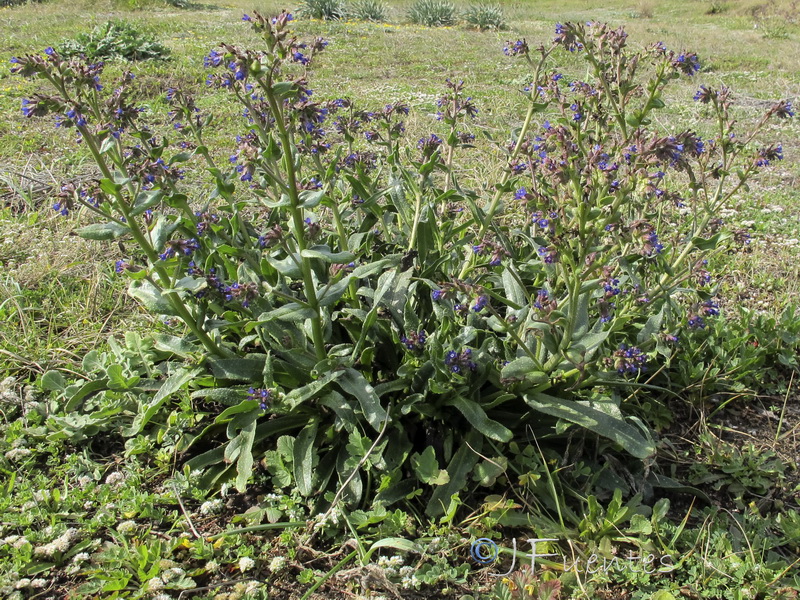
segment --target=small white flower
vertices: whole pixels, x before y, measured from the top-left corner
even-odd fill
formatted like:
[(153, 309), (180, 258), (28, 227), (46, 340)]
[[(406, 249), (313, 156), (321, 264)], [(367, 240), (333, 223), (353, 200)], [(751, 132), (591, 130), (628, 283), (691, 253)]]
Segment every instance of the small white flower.
[(105, 481), (107, 485), (118, 487), (120, 485), (124, 482), (126, 478), (124, 474), (118, 471), (115, 471), (108, 475)]
[(157, 594), (159, 595), (154, 596), (152, 600), (172, 600), (172, 598), (170, 595), (163, 593)]
[(31, 582), (32, 581), (28, 578), (22, 578), (16, 583), (15, 588), (19, 590), (20, 589), (24, 589), (30, 586)]
[(77, 481), (81, 489), (85, 489), (87, 486), (93, 482), (93, 478), (92, 478), (88, 476), (84, 475), (80, 477), (79, 477)]
[(161, 576), (162, 580), (167, 583), (173, 580), (181, 578), (185, 573), (183, 569), (179, 567), (173, 567), (166, 570)]
[(164, 589), (164, 581), (159, 577), (154, 577), (148, 581), (147, 586), (147, 591), (152, 592), (156, 592)]
[(30, 586), (35, 589), (39, 589), (44, 588), (47, 584), (47, 580), (40, 578), (38, 578), (31, 581)]
[(272, 573), (278, 573), (284, 569), (287, 565), (287, 559), (282, 556), (275, 556), (271, 561), (268, 567)]
[(200, 508), (200, 513), (203, 515), (209, 515), (219, 513), (222, 507), (222, 499), (214, 499), (203, 503)]
[(138, 527), (135, 521), (128, 520), (120, 523), (117, 527), (117, 531), (123, 535), (134, 532)]
[(93, 506), (95, 504), (91, 501), (87, 501), (83, 504), (83, 508), (86, 510), (90, 510)]
[(206, 563), (205, 567), (206, 571), (210, 572), (211, 573), (217, 572), (220, 568), (219, 564), (214, 560), (211, 560)]
[(257, 591), (260, 586), (261, 588), (261, 583), (257, 581), (251, 581), (245, 584), (244, 593), (246, 595), (251, 595)]
[(226, 483), (221, 486), (220, 490), (220, 494), (222, 497), (226, 497), (229, 493), (231, 486), (229, 483)]
[(33, 454), (31, 451), (26, 448), (15, 448), (6, 452), (6, 457), (8, 460), (17, 461), (23, 458), (26, 458)]
[(77, 564), (78, 563), (85, 562), (90, 560), (90, 556), (87, 552), (82, 552), (77, 554), (73, 557), (73, 562)]
[(238, 566), (241, 572), (243, 573), (249, 570), (255, 566), (255, 562), (252, 558), (246, 557), (241, 557), (238, 562)]
[(18, 549), (22, 548), (24, 546), (29, 543), (29, 542), (25, 536), (21, 537), (11, 544), (13, 548)]

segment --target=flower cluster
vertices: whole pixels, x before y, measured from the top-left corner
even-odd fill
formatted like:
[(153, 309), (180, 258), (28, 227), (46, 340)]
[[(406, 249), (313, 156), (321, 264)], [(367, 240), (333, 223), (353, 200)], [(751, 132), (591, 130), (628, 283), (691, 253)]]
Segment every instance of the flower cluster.
[(635, 374), (646, 370), (647, 357), (644, 352), (637, 347), (633, 346), (629, 347), (625, 344), (620, 344), (619, 349), (613, 353), (614, 361), (614, 366), (618, 373), (623, 374)]
[(478, 109), (474, 104), (471, 97), (463, 97), (462, 90), (464, 85), (463, 81), (454, 82), (447, 78), (446, 83), (448, 90), (446, 94), (437, 99), (436, 104), (439, 110), (436, 114), (436, 119), (452, 126), (461, 116), (467, 116), (474, 119), (478, 113)]
[(444, 359), (444, 363), (452, 373), (462, 373), (464, 370), (473, 371), (477, 370), (477, 364), (472, 359), (472, 349), (466, 348), (460, 352), (450, 351), (447, 352)]
[(504, 54), (508, 56), (528, 56), (530, 50), (525, 38), (514, 41), (507, 41), (503, 49)]
[(262, 411), (267, 411), (270, 402), (273, 398), (273, 391), (269, 389), (259, 388), (258, 389), (251, 387), (248, 391), (248, 400), (257, 400)]
[(425, 331), (414, 331), (410, 331), (400, 339), (401, 343), (405, 345), (408, 350), (422, 350), (427, 339), (427, 335)]
[(256, 284), (252, 283), (244, 283), (234, 282), (233, 284), (223, 287), (222, 292), (226, 301), (240, 301), (243, 308), (248, 308), (250, 304), (258, 295), (258, 288)]
[(490, 258), (488, 265), (490, 267), (495, 267), (501, 265), (502, 259), (503, 257), (510, 256), (509, 252), (499, 244), (494, 242), (489, 239), (485, 238), (482, 243), (473, 245), (472, 248), (474, 254), (479, 255), (484, 255), (488, 254)]
[(193, 238), (189, 239), (168, 240), (164, 252), (159, 255), (160, 260), (167, 260), (176, 256), (191, 256), (195, 251), (199, 250), (200, 245), (197, 239)]

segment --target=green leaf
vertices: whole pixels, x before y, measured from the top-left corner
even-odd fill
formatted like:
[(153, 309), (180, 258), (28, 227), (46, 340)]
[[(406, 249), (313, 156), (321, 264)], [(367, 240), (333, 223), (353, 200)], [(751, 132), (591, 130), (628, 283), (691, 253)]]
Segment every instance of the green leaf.
[(301, 252), (301, 256), (308, 258), (319, 258), (329, 263), (340, 264), (344, 264), (352, 262), (355, 260), (355, 255), (349, 252), (341, 252), (335, 253), (327, 246), (318, 245), (308, 249), (306, 249)]
[(52, 370), (45, 373), (40, 380), (42, 388), (49, 391), (56, 391), (63, 392), (66, 388), (66, 382), (62, 374), (57, 371)]
[(163, 383), (151, 401), (142, 407), (139, 412), (134, 418), (132, 425), (130, 427), (123, 429), (123, 435), (130, 437), (138, 434), (157, 413), (165, 402), (174, 394), (183, 387), (196, 376), (202, 373), (200, 369), (191, 370), (185, 369), (180, 369), (163, 382)]
[(148, 209), (160, 203), (163, 196), (163, 191), (159, 189), (154, 190), (147, 190), (138, 194), (136, 198), (133, 206), (130, 212), (130, 216), (135, 216), (145, 212)]
[(237, 474), (235, 486), (240, 493), (245, 493), (247, 483), (252, 474), (254, 460), (252, 450), (255, 438), (256, 424), (256, 419), (253, 419), (247, 426), (242, 429), (238, 436), (241, 440), (239, 454), (236, 468)]
[(310, 209), (315, 207), (321, 203), (325, 196), (325, 190), (319, 190), (311, 191), (307, 190), (300, 193), (301, 206), (305, 209)]
[(373, 387), (369, 384), (362, 374), (354, 369), (348, 368), (338, 380), (338, 384), (344, 392), (358, 399), (364, 414), (368, 422), (376, 431), (380, 431), (387, 414), (381, 405), (379, 398), (375, 392)]
[(533, 359), (527, 356), (523, 356), (515, 359), (502, 368), (501, 377), (504, 379), (522, 379), (530, 381), (533, 383), (545, 383), (549, 378), (547, 374), (538, 370)]
[(456, 396), (447, 403), (457, 408), (464, 416), (470, 424), (488, 438), (501, 442), (508, 442), (513, 438), (513, 433), (508, 429), (499, 423), (487, 417), (486, 413), (478, 403), (474, 401), (460, 396)]
[(157, 252), (163, 250), (167, 241), (179, 225), (179, 223), (170, 221), (166, 216), (162, 215), (157, 220), (150, 233), (150, 237), (154, 248)]
[(721, 231), (707, 239), (697, 236), (692, 238), (692, 244), (699, 249), (706, 251), (715, 249), (722, 241), (724, 241), (728, 239), (733, 235), (726, 231)]
[(105, 389), (108, 383), (108, 379), (100, 379), (87, 382), (78, 388), (75, 392), (70, 395), (67, 395), (67, 402), (64, 407), (64, 412), (70, 412), (76, 409), (81, 401), (82, 400), (95, 392)]
[(195, 354), (202, 351), (199, 347), (183, 338), (166, 334), (153, 334), (154, 347), (159, 350), (172, 353), (183, 358), (189, 358), (193, 353)]
[[(205, 398), (213, 402), (218, 402), (232, 408), (239, 405), (244, 397), (243, 389), (227, 388), (210, 388), (195, 391), (191, 394), (191, 398)], [(227, 411), (223, 411), (215, 420), (215, 422), (221, 422), (220, 420)]]
[(314, 459), (316, 455), (314, 446), (318, 426), (316, 421), (312, 421), (300, 432), (295, 441), (293, 451), (293, 468), (295, 484), (302, 496), (310, 496), (314, 491), (312, 483), (312, 477), (314, 466)]
[(111, 196), (115, 196), (122, 188), (123, 186), (108, 179), (102, 179), (99, 184), (102, 191)]
[(179, 314), (170, 302), (162, 295), (161, 290), (147, 280), (132, 280), (127, 291), (129, 295), (140, 302), (150, 312), (158, 314), (174, 316), (179, 316)]
[(447, 469), (450, 479), (448, 483), (436, 488), (426, 510), (426, 514), (431, 517), (436, 517), (443, 514), (445, 510), (450, 504), (453, 495), (461, 491), (467, 484), (469, 475), (480, 458), (477, 453), (482, 451), (483, 437), (478, 431), (470, 431), (463, 443), (454, 454)]
[(641, 345), (651, 340), (660, 330), (664, 317), (665, 311), (667, 307), (666, 301), (659, 312), (650, 316), (642, 329), (637, 336), (637, 343)]
[(135, 387), (139, 383), (140, 379), (138, 376), (126, 377), (124, 374), (123, 366), (119, 364), (109, 365), (106, 371), (108, 376), (108, 387), (112, 390), (129, 390)]
[(609, 438), (617, 443), (633, 456), (642, 459), (652, 456), (655, 451), (653, 441), (645, 437), (640, 429), (633, 426), (622, 419), (614, 417), (605, 412), (574, 401), (550, 396), (543, 393), (536, 392), (523, 394), (526, 403), (534, 409), (549, 415), (581, 426), (603, 437)]
[(288, 393), (284, 398), (284, 402), (291, 408), (295, 408), (310, 398), (315, 396), (329, 384), (345, 375), (345, 371), (333, 371), (304, 386), (295, 389)]
[(435, 455), (435, 451), (432, 446), (428, 446), (421, 454), (415, 453), (410, 458), (412, 466), (419, 480), (423, 483), (430, 485), (443, 485), (449, 482), (449, 475), (447, 471), (440, 468)]
[(266, 355), (259, 355), (255, 357), (251, 355), (247, 358), (227, 359), (210, 358), (208, 362), (211, 368), (213, 376), (220, 379), (226, 379), (238, 381), (255, 382), (260, 380), (266, 359)]
[(107, 223), (96, 223), (78, 229), (76, 233), (81, 237), (85, 239), (98, 240), (104, 241), (116, 239), (130, 232), (129, 227), (112, 222)]

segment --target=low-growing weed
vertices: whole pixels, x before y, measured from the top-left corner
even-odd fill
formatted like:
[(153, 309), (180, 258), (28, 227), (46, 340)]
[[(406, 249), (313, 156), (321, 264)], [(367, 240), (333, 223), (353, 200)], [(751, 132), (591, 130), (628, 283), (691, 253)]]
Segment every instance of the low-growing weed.
[(505, 21), (502, 9), (499, 5), (479, 4), (473, 4), (465, 10), (463, 16), (464, 20), (468, 26), (482, 31), (491, 29), (496, 30), (503, 30), (507, 29), (507, 25)]
[(65, 57), (82, 56), (89, 60), (95, 60), (117, 58), (131, 61), (152, 59), (157, 60), (164, 60), (169, 57), (170, 50), (151, 35), (141, 31), (132, 24), (124, 21), (109, 21), (103, 25), (97, 26), (88, 34), (84, 33), (78, 34), (74, 39), (64, 41), (57, 47), (57, 51)]
[(347, 3), (343, 0), (303, 0), (299, 13), (301, 17), (323, 20), (338, 20), (346, 18), (348, 14)]
[(455, 25), (457, 20), (455, 4), (446, 0), (418, 0), (409, 8), (408, 17), (412, 23), (431, 27), (439, 27)]
[(387, 17), (387, 5), (381, 0), (354, 0), (350, 6), (348, 12), (351, 19), (362, 21), (369, 21), (381, 23), (386, 21)]

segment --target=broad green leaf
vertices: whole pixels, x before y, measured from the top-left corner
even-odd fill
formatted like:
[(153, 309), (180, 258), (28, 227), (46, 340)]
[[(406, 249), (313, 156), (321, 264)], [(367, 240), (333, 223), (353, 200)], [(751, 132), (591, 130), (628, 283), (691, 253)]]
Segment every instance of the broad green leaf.
[(212, 373), (216, 378), (223, 379), (228, 379), (238, 381), (253, 382), (260, 381), (266, 359), (266, 355), (259, 355), (255, 356), (251, 355), (245, 358), (227, 359), (212, 358), (208, 360)]
[(130, 283), (128, 290), (129, 295), (139, 301), (150, 312), (163, 315), (178, 316), (178, 313), (170, 302), (162, 295), (161, 290), (146, 280), (135, 280)]
[(524, 379), (536, 383), (545, 383), (549, 378), (547, 374), (538, 370), (534, 361), (529, 356), (524, 356), (515, 359), (504, 366), (501, 372), (502, 379)]
[(666, 309), (668, 304), (665, 302), (659, 312), (650, 316), (642, 329), (637, 336), (637, 343), (642, 344), (649, 341), (660, 331)]
[(379, 398), (375, 392), (374, 388), (369, 384), (362, 374), (354, 369), (350, 368), (342, 372), (343, 374), (338, 380), (338, 384), (344, 392), (358, 399), (364, 414), (368, 422), (376, 431), (380, 431), (387, 414), (381, 405)]
[(109, 380), (105, 379), (92, 380), (85, 383), (70, 395), (68, 392), (67, 397), (67, 402), (64, 407), (64, 412), (70, 412), (76, 409), (82, 400), (95, 392), (105, 389)]
[(159, 350), (172, 353), (183, 358), (188, 358), (193, 354), (201, 352), (201, 348), (183, 338), (166, 334), (153, 334), (154, 347)]
[(478, 453), (482, 451), (483, 443), (483, 437), (478, 431), (470, 431), (463, 443), (456, 451), (447, 468), (450, 479), (448, 483), (435, 489), (425, 513), (432, 518), (442, 515), (451, 502), (452, 496), (460, 492), (467, 484), (469, 475), (480, 458)]
[(584, 404), (580, 404), (575, 401), (553, 397), (539, 392), (523, 394), (527, 404), (536, 410), (581, 426), (603, 437), (609, 438), (619, 444), (628, 452), (638, 458), (643, 459), (651, 456), (656, 451), (653, 442), (643, 435), (642, 431), (623, 420), (612, 416), (607, 413)]
[(236, 468), (237, 474), (235, 488), (241, 493), (245, 493), (247, 483), (251, 476), (254, 460), (252, 452), (256, 428), (256, 421), (254, 418), (239, 434), (241, 441), (239, 455)]
[(456, 396), (447, 403), (457, 408), (464, 416), (470, 424), (488, 438), (501, 442), (507, 442), (512, 439), (513, 433), (508, 429), (496, 421), (489, 419), (484, 411), (477, 402), (460, 396)]
[(447, 471), (440, 468), (435, 455), (435, 451), (432, 446), (428, 446), (420, 455), (416, 453), (410, 457), (412, 467), (418, 478), (421, 482), (430, 485), (443, 485), (449, 482), (449, 476)]
[(157, 220), (150, 233), (150, 238), (152, 241), (153, 246), (159, 253), (163, 250), (167, 241), (179, 225), (179, 223), (170, 221), (166, 216), (162, 215)]
[(131, 217), (145, 212), (148, 209), (160, 203), (163, 196), (163, 191), (159, 189), (154, 190), (147, 190), (138, 194), (135, 200), (134, 205), (130, 212)]
[(66, 388), (66, 382), (62, 374), (57, 371), (52, 370), (46, 372), (42, 377), (40, 381), (43, 389), (50, 391), (56, 391), (63, 392)]
[[(210, 388), (195, 391), (191, 394), (191, 398), (203, 398), (229, 406), (234, 405), (239, 405), (242, 401), (244, 397), (244, 390), (231, 388)], [(222, 416), (224, 412), (216, 418), (217, 422)]]
[(284, 401), (292, 410), (307, 400), (315, 396), (332, 382), (345, 376), (345, 371), (338, 370), (330, 372), (316, 380), (306, 385), (291, 391), (285, 396)]
[(127, 437), (131, 437), (141, 432), (142, 430), (157, 413), (168, 399), (171, 396), (181, 389), (196, 376), (202, 373), (200, 369), (191, 370), (185, 369), (179, 369), (166, 380), (162, 384), (158, 391), (150, 402), (140, 408), (140, 412), (135, 416), (133, 422), (130, 427), (123, 429), (123, 434)]
[(129, 227), (112, 222), (107, 223), (97, 223), (88, 225), (77, 230), (77, 234), (84, 239), (99, 240), (103, 241), (112, 240), (122, 236), (130, 232)]
[(293, 451), (293, 468), (295, 483), (301, 495), (306, 496), (311, 495), (314, 491), (312, 484), (312, 478), (314, 466), (314, 458), (316, 457), (315, 446), (315, 440), (318, 426), (316, 421), (312, 421), (300, 432), (295, 441)]
[(317, 245), (302, 251), (301, 256), (308, 258), (319, 258), (329, 263), (342, 264), (350, 263), (355, 260), (355, 255), (349, 252), (332, 252), (328, 246)]

